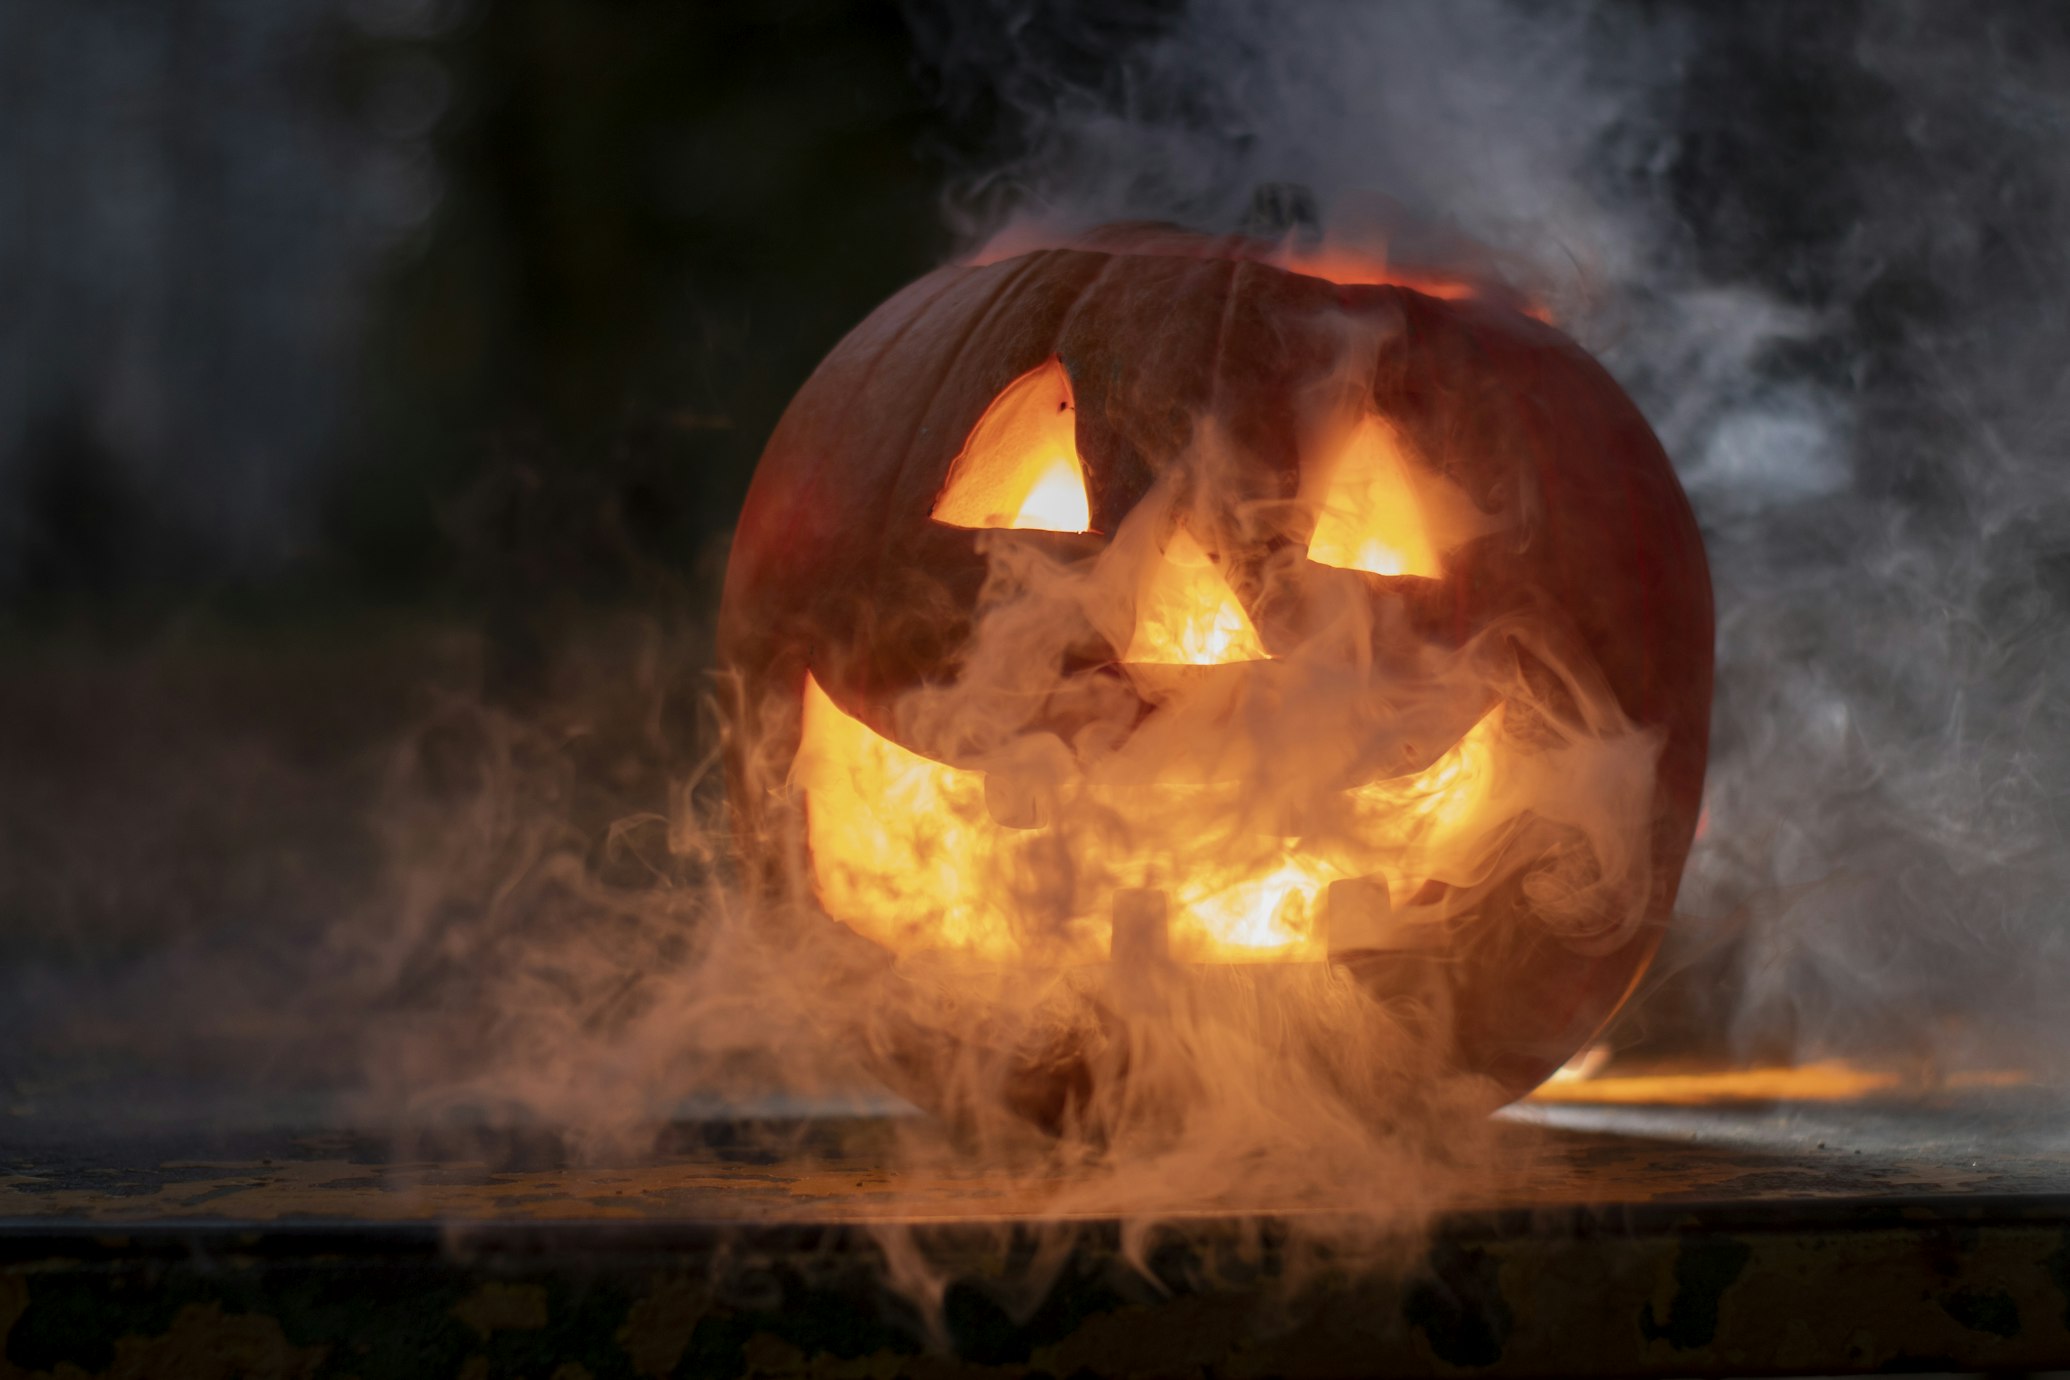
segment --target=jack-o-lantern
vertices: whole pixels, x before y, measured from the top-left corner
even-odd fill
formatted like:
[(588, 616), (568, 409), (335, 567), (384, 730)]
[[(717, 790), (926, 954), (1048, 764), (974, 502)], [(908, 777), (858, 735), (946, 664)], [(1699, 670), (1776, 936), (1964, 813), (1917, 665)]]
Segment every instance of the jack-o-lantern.
[[(1605, 1022), (1654, 953), (1698, 816), (1712, 671), (1709, 575), (1688, 503), (1652, 431), (1611, 378), (1571, 340), (1499, 294), (1284, 258), (1271, 245), (1138, 224), (986, 265), (942, 268), (891, 299), (837, 346), (788, 408), (760, 461), (736, 534), (721, 612), (721, 652), (741, 695), (731, 788), (762, 873), (795, 880), (821, 914), (900, 964), (928, 959), (1043, 975), (1098, 969), (1338, 971), (1383, 998), (1414, 973), (1450, 1061), (1515, 1096), (1555, 1070)], [(1053, 1088), (1021, 1099), (1054, 1125), (1069, 1097)]]

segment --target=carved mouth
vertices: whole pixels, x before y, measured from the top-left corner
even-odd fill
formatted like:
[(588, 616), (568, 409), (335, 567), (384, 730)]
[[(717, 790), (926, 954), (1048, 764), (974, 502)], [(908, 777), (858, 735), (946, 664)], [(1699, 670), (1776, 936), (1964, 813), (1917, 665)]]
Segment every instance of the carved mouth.
[(1181, 780), (1137, 773), (1127, 752), (1085, 767), (1062, 748), (1026, 754), (997, 771), (949, 765), (895, 743), (842, 710), (809, 675), (804, 688), (802, 737), (791, 780), (804, 805), (810, 874), (815, 894), (828, 914), (895, 951), (952, 950), (993, 961), (1082, 962), (1107, 959), (1118, 940), (1115, 912), (1161, 892), (1168, 951), (1176, 959), (1199, 962), (1320, 961), (1334, 950), (1427, 945), (1440, 911), (1410, 904), (1460, 856), (1485, 852), (1497, 775), (1503, 713), (1490, 708), (1442, 751), (1404, 772), (1345, 787), (1310, 784), (1261, 795), (1255, 773)]

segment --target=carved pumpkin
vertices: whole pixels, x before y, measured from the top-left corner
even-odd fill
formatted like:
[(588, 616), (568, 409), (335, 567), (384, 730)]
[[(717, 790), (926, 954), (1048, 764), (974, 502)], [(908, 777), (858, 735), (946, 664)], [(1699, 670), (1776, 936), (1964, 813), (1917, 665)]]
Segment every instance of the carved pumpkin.
[[(742, 512), (723, 595), (720, 652), (742, 695), (731, 790), (765, 875), (801, 879), (824, 915), (902, 962), (930, 954), (1042, 975), (1102, 964), (1343, 968), (1384, 996), (1410, 971), (1441, 1009), (1445, 1057), (1515, 1095), (1545, 1078), (1602, 1026), (1656, 950), (1698, 814), (1711, 684), (1712, 607), (1700, 536), (1669, 462), (1634, 405), (1582, 349), (1508, 299), (1362, 269), (1284, 261), (1267, 244), (1118, 225), (1066, 246), (933, 273), (892, 298), (841, 342), (801, 390), (769, 441)], [(1060, 1102), (1044, 1093), (1031, 1116), (1054, 1123)]]

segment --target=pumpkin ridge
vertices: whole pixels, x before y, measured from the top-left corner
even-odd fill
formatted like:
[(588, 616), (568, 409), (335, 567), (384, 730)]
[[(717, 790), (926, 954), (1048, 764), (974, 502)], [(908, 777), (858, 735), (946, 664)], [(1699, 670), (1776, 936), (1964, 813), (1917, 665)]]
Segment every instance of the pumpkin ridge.
[(1211, 412), (1219, 409), (1223, 396), (1223, 376), (1227, 341), (1239, 304), (1238, 281), (1245, 263), (1242, 259), (1231, 258), (1222, 260), (1232, 266), (1223, 287), (1224, 294), (1213, 351), (1210, 357), (1208, 403)]
[[(940, 284), (939, 289), (921, 301), (915, 309), (903, 315), (882, 345), (870, 351), (864, 362), (855, 385), (859, 389), (869, 387), (902, 341), (923, 323), (929, 314), (953, 293), (958, 284), (954, 279)], [(804, 518), (802, 510), (792, 514), (791, 521), (785, 525), (784, 534), (787, 539), (795, 537), (797, 528)], [(847, 342), (846, 336), (829, 355), (830, 360), (836, 357)]]
[[(1119, 260), (1125, 256), (1102, 253), (1100, 266), (1074, 295), (1069, 305), (1060, 317), (1056, 333), (1059, 344), (1069, 332), (1095, 288), (1100, 286)], [(1043, 251), (1052, 254), (1073, 251)]]
[(900, 319), (881, 346), (873, 350), (864, 364), (857, 386), (866, 387), (877, 375), (905, 339), (924, 322), (933, 309), (952, 293), (962, 280), (952, 279), (941, 284), (938, 290), (921, 302), (917, 308)]

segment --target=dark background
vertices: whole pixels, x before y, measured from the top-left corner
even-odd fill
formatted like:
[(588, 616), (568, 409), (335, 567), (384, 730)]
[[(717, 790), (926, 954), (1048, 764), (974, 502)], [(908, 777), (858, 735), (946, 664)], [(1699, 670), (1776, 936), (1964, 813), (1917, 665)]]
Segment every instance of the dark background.
[[(0, 1096), (25, 1112), (107, 1096), (137, 1052), (185, 1070), (244, 1063), (237, 1049), (298, 1022), (296, 1049), (350, 1028), (363, 1001), (452, 1002), (454, 927), (436, 919), (561, 854), (608, 872), (598, 839), (625, 816), (662, 810), (700, 752), (706, 637), (728, 530), (763, 440), (792, 391), (844, 330), (950, 251), (940, 193), (960, 136), (931, 100), (900, 10), (881, 5), (590, 0), (26, 0), (0, 18), (0, 746), (0, 1026), (21, 1032), (0, 1062)], [(441, 839), (490, 798), (526, 819), (457, 860)], [(311, 984), (308, 964), (340, 933), (380, 936), (335, 962), (363, 981)], [(398, 876), (431, 869), (449, 894), (413, 909), (395, 897)], [(509, 933), (487, 921), (459, 938), (463, 955), (508, 947)], [(636, 860), (626, 887), (655, 880)]]
[(834, 4), (395, 0), (63, 5), (32, 0), (3, 21), (14, 231), (5, 243), (10, 389), (0, 470), (13, 518), (0, 564), (8, 614), (42, 628), (69, 618), (162, 617), (174, 606), (381, 602), (478, 598), (517, 570), (465, 571), (470, 562), (550, 566), (555, 590), (615, 598), (638, 586), (643, 563), (685, 568), (728, 527), (761, 441), (791, 391), (842, 330), (949, 250), (938, 205), (951, 129), (931, 103), (897, 9)]
[[(184, 1069), (292, 1024), (303, 1038), (359, 1028), (369, 1008), (447, 1005), (544, 920), (488, 915), (481, 898), (554, 859), (628, 893), (709, 869), (712, 851), (662, 836), (709, 743), (705, 647), (725, 538), (762, 442), (792, 391), (844, 330), (989, 223), (1040, 140), (1027, 115), (1071, 90), (1112, 96), (1119, 71), (1189, 22), (1187, 5), (838, 4), (784, 0), (18, 0), (0, 10), (0, 927), (0, 1034), (18, 1031), (0, 1089), (17, 1112), (100, 1095), (141, 1043)], [(1863, 4), (1696, 6), (1623, 0), (1586, 11), (1606, 33), (1678, 29), (1675, 65), (1603, 136), (1593, 195), (1648, 206), (1666, 229), (1630, 309), (1640, 343), (1659, 283), (1730, 283), (1821, 320), (1762, 354), (1751, 378), (1851, 399), (1861, 455), (1882, 435), (1910, 438), (1848, 472), (1867, 509), (1958, 531), (1974, 516), (1960, 470), (1919, 440), (1975, 421), (1935, 400), (1950, 357), (1965, 363), (1972, 297), (2047, 303), (2062, 181), (2016, 153), (2070, 142), (2024, 108), (1968, 130), (1959, 112), (1999, 110), (1993, 71), (2070, 51), (2070, 11), (2045, 5), (1929, 8), (1902, 52), (1971, 54), (1977, 78), (1938, 105), (1857, 57), (1876, 8)], [(1728, 603), (1784, 557), (1809, 571), (1853, 568), (1822, 490), (1784, 512), (1719, 470), (1716, 447), (1685, 459)], [(2022, 695), (2060, 659), (2070, 542), (2030, 522), (2010, 587), (1965, 605), (1994, 647), (2023, 646)], [(1953, 210), (1966, 241), (1879, 239), (1868, 271), (1862, 230), (1949, 209), (1880, 194), (1932, 186), (1953, 166), (1989, 190)], [(1759, 737), (1767, 644), (1723, 667), (1720, 753)], [(1679, 960), (1705, 975), (1682, 993), (1721, 1031), (1745, 933), (1726, 926)], [(1609, 356), (1671, 443), (1691, 432), (1662, 354)], [(1204, 91), (1136, 111), (1145, 125), (1215, 130), (1232, 115)], [(311, 995), (308, 956), (333, 952), (356, 979)], [(1792, 1048), (1789, 1016), (1740, 1049)], [(398, 878), (431, 874), (436, 894), (397, 901)], [(1616, 81), (1646, 43), (1605, 43)], [(1814, 662), (1829, 649), (1800, 628), (1795, 654)]]

